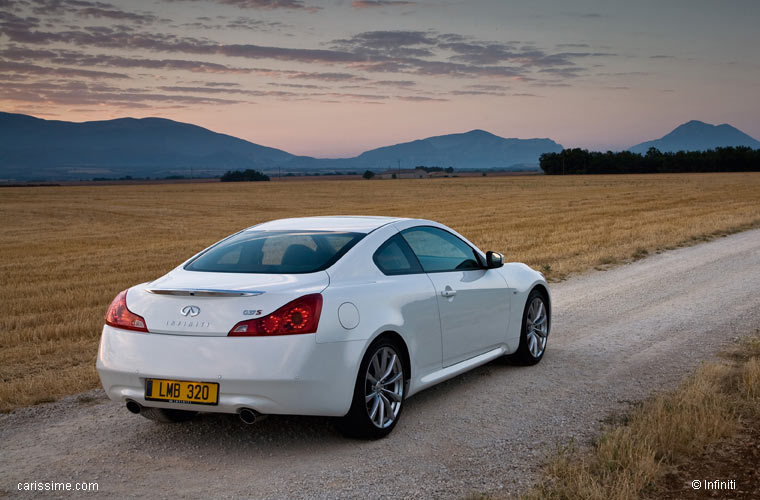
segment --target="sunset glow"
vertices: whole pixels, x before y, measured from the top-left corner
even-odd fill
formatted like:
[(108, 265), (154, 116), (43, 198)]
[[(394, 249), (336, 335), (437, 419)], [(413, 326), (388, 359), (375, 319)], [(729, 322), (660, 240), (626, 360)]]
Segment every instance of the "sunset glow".
[(760, 3), (752, 1), (626, 2), (496, 1), (138, 0), (5, 0), (0, 3), (0, 110), (70, 121), (157, 116), (191, 123), (296, 154), (324, 157), (352, 156), (368, 149), (429, 136), (480, 129), (505, 137), (549, 137), (569, 148), (621, 149), (665, 134), (679, 124), (696, 118), (710, 123), (729, 123), (755, 137), (760, 137), (760, 29)]

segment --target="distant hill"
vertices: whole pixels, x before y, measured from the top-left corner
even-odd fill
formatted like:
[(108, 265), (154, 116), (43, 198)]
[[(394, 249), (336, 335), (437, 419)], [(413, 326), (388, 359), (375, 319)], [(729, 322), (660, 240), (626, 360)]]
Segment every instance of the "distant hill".
[(693, 151), (700, 151), (729, 146), (745, 146), (760, 150), (760, 142), (729, 124), (713, 125), (696, 120), (692, 120), (679, 126), (668, 134), (659, 139), (641, 143), (630, 148), (629, 151), (644, 154), (652, 147), (656, 148), (662, 152)]
[(563, 147), (550, 139), (527, 139), (503, 138), (482, 130), (473, 130), (469, 132), (437, 136), (367, 151), (354, 159), (369, 168), (396, 168), (399, 161), (401, 168), (410, 168), (418, 165), (447, 167), (452, 166), (458, 170), (521, 167), (526, 164), (537, 165), (541, 154), (551, 152), (560, 152)]
[(0, 179), (74, 179), (100, 177), (118, 177), (128, 175), (136, 177), (157, 177), (171, 175), (189, 175), (192, 167), (194, 175), (218, 175), (229, 169), (260, 169), (272, 168), (295, 157), (284, 151), (262, 146), (224, 134), (216, 133), (198, 126), (159, 118), (127, 118), (79, 123), (41, 119), (25, 115), (0, 112)]
[(381, 171), (398, 168), (407, 169), (419, 166), (453, 167), (458, 170), (499, 168), (516, 170), (537, 169), (540, 155), (544, 153), (561, 151), (563, 147), (550, 139), (527, 139), (503, 138), (482, 130), (474, 130), (469, 132), (437, 136), (379, 148), (367, 151), (353, 158), (335, 159), (319, 159), (307, 157), (297, 157), (283, 165), (283, 169), (305, 170), (310, 169), (366, 170)]
[(453, 167), (458, 170), (498, 168), (523, 170), (537, 167), (541, 153), (562, 151), (562, 146), (549, 139), (506, 139), (482, 130), (433, 137), (371, 150), (353, 158), (325, 159), (298, 156), (193, 125), (160, 118), (127, 118), (79, 123), (41, 119), (25, 115), (0, 112), (0, 180), (53, 180), (131, 177), (163, 177), (174, 175), (214, 176), (229, 170), (296, 171), (362, 171), (366, 169), (381, 171), (389, 168), (427, 166)]

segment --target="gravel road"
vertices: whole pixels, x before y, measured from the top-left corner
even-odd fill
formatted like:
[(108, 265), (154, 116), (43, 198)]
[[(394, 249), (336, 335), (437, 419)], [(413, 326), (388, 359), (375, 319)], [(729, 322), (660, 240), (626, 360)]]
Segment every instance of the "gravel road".
[(378, 442), (362, 442), (342, 439), (324, 418), (271, 417), (253, 426), (243, 425), (236, 416), (204, 416), (187, 424), (161, 425), (131, 414), (96, 391), (0, 416), (0, 494), (15, 496), (18, 481), (96, 481), (100, 491), (87, 497), (216, 498), (459, 498), (473, 492), (513, 495), (533, 483), (542, 461), (561, 443), (589, 443), (605, 417), (658, 390), (669, 388), (697, 365), (740, 336), (760, 328), (760, 230), (752, 230), (696, 246), (663, 253), (608, 271), (594, 271), (553, 286), (554, 322), (545, 359), (536, 367), (522, 368), (494, 362), (408, 399), (403, 417), (391, 436)]

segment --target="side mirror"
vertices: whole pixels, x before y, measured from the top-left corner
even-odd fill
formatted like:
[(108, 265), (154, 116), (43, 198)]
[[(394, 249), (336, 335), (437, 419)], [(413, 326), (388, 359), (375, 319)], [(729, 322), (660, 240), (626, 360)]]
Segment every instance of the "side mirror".
[(487, 251), (486, 254), (487, 267), (489, 269), (502, 267), (504, 264), (504, 256), (500, 253), (491, 251)]

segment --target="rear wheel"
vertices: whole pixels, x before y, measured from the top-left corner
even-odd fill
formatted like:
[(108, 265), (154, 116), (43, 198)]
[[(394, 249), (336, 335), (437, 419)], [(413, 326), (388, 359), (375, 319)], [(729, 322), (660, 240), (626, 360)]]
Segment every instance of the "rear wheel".
[(538, 363), (542, 358), (546, 349), (549, 331), (550, 319), (545, 297), (539, 290), (533, 290), (527, 299), (522, 321), (520, 343), (516, 352), (506, 357), (510, 362), (523, 365), (533, 365)]
[(382, 438), (391, 432), (399, 420), (405, 393), (405, 371), (399, 348), (391, 339), (382, 338), (372, 344), (362, 360), (357, 378), (351, 407), (347, 415), (336, 421), (336, 426), (340, 432), (347, 436), (368, 439)]
[(148, 419), (164, 423), (172, 423), (188, 421), (194, 418), (198, 412), (192, 411), (147, 407), (143, 407), (139, 414)]

